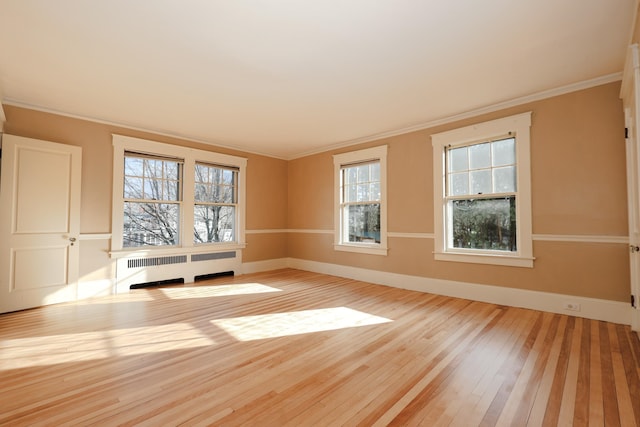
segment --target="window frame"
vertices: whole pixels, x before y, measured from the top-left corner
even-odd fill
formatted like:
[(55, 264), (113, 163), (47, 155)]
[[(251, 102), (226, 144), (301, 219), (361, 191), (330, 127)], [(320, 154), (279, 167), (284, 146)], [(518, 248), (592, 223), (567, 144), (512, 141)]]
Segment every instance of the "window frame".
[[(333, 155), (334, 169), (334, 250), (361, 253), (375, 255), (387, 255), (388, 250), (387, 243), (387, 153), (388, 149), (387, 145), (383, 145), (371, 148)], [(342, 186), (342, 171), (343, 167), (368, 162), (379, 162), (380, 166), (380, 243), (370, 243), (348, 242), (343, 242), (342, 200), (341, 190)]]
[[(112, 134), (113, 152), (112, 225), (110, 256), (121, 257), (136, 252), (151, 252), (159, 254), (213, 252), (242, 249), (246, 246), (245, 235), (246, 177), (247, 159), (240, 157), (126, 136)], [(179, 232), (180, 240), (178, 245), (170, 246), (153, 246), (123, 247), (124, 207), (124, 167), (125, 151), (156, 157), (179, 159), (183, 162), (182, 179), (182, 199), (180, 203)], [(193, 238), (195, 195), (195, 163), (224, 166), (238, 169), (236, 224), (235, 242), (195, 243)]]
[[(524, 113), (460, 128), (432, 135), (434, 184), (434, 260), (451, 261), (532, 268), (534, 259), (533, 255), (532, 232), (531, 192), (530, 141), (531, 112)], [(448, 247), (448, 230), (449, 212), (447, 208), (448, 200), (446, 189), (446, 173), (447, 149), (472, 145), (499, 139), (510, 134), (515, 137), (516, 159), (516, 234), (517, 250), (513, 252), (491, 250), (456, 248)]]

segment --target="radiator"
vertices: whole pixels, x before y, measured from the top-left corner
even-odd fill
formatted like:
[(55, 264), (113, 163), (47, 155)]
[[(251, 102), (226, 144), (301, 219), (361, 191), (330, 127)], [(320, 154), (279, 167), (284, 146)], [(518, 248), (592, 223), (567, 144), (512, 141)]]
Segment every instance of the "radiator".
[(236, 274), (240, 273), (241, 262), (240, 251), (233, 250), (222, 252), (194, 253), (163, 255), (155, 256), (151, 254), (143, 256), (133, 256), (118, 258), (116, 265), (116, 293), (127, 293), (131, 286), (152, 282), (175, 280), (182, 280), (186, 283), (192, 283), (197, 276), (205, 276), (225, 272), (232, 271)]

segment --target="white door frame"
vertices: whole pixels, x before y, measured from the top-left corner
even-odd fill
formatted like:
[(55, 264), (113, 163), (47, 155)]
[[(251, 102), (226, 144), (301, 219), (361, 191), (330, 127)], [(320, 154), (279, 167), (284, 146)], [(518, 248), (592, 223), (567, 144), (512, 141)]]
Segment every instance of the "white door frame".
[(630, 45), (626, 60), (620, 97), (623, 101), (625, 120), (625, 131), (627, 170), (628, 211), (629, 223), (630, 295), (634, 303), (631, 312), (631, 326), (633, 330), (640, 332), (640, 189), (640, 138), (638, 132), (638, 126), (640, 122), (640, 58), (638, 44)]

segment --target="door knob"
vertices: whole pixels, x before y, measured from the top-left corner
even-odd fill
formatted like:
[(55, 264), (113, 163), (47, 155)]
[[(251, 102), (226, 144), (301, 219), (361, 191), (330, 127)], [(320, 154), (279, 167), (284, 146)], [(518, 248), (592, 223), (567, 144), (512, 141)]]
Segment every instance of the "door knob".
[(76, 238), (74, 237), (70, 237), (69, 240), (71, 242), (71, 246), (73, 246), (76, 241)]
[(636, 245), (630, 245), (630, 249), (631, 253), (633, 253), (640, 252), (640, 247)]

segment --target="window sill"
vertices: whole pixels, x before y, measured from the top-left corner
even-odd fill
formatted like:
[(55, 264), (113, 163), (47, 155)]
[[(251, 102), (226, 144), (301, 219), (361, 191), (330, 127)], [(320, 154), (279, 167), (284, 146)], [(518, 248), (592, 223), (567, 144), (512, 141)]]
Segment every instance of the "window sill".
[(467, 263), (471, 263), (495, 265), (528, 268), (533, 268), (533, 263), (535, 258), (531, 257), (516, 256), (510, 255), (486, 254), (443, 252), (434, 252), (434, 259), (438, 261), (449, 261)]
[(382, 247), (378, 245), (374, 246), (368, 245), (354, 245), (338, 244), (334, 244), (334, 250), (339, 251), (359, 253), (374, 255), (379, 255), (386, 256), (388, 251), (387, 247)]
[(201, 244), (197, 246), (187, 247), (142, 247), (126, 249), (114, 250), (110, 251), (109, 254), (111, 258), (115, 258), (138, 257), (152, 255), (165, 255), (190, 254), (218, 252), (222, 252), (242, 249), (246, 247), (245, 243), (228, 243), (223, 244)]

